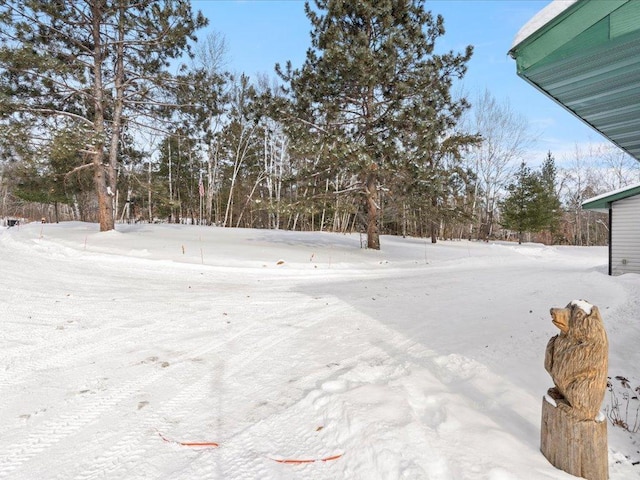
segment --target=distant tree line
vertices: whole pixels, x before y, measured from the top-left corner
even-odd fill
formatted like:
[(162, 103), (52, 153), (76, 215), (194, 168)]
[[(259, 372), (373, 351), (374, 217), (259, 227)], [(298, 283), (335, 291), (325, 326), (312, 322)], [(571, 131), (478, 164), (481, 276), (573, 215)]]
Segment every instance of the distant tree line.
[(454, 83), (464, 76), (472, 51), (437, 53), (436, 42), (445, 32), (443, 19), (425, 10), (423, 0), (387, 0), (360, 2), (318, 0), (304, 6), (311, 25), (311, 47), (302, 66), (276, 65), (277, 79), (230, 74), (225, 69), (225, 40), (213, 33), (194, 42), (207, 20), (185, 0), (95, 0), (23, 2), (0, 0), (0, 217), (99, 222), (102, 230), (113, 229), (116, 222), (166, 222), (241, 227), (362, 232), (368, 248), (380, 248), (379, 234), (408, 235), (443, 239), (510, 239), (551, 243), (600, 244), (606, 241), (606, 224), (595, 214), (579, 208), (584, 199), (639, 179), (636, 165), (614, 150), (575, 153), (574, 166), (558, 169), (550, 152), (538, 172), (530, 170), (521, 160), (534, 141), (524, 118), (486, 92), (471, 100), (452, 94)]

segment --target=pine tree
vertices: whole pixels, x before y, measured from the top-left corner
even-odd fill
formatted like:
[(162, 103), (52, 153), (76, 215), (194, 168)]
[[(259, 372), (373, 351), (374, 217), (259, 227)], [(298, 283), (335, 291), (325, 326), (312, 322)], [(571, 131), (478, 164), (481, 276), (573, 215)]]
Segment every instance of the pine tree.
[(201, 159), (194, 140), (190, 138), (179, 128), (175, 133), (164, 138), (159, 146), (158, 169), (155, 179), (155, 213), (160, 217), (168, 218), (169, 223), (179, 223), (186, 219), (190, 219), (194, 224), (199, 211), (199, 198), (198, 183), (200, 172)]
[(501, 221), (502, 226), (518, 233), (519, 244), (523, 242), (524, 232), (536, 232), (545, 228), (548, 224), (549, 213), (546, 211), (545, 192), (540, 174), (532, 171), (523, 160), (515, 177), (515, 181), (508, 185), (507, 189), (508, 193), (506, 197), (500, 204), (502, 214)]
[(541, 201), (543, 205), (542, 208), (545, 214), (545, 224), (543, 230), (548, 230), (553, 238), (557, 231), (562, 217), (562, 212), (561, 203), (556, 188), (556, 169), (554, 157), (549, 150), (541, 169), (540, 174), (540, 178), (542, 186), (542, 190)]
[[(276, 67), (279, 74), (289, 85), (288, 92), (294, 106), (285, 121), (297, 132), (291, 137), (297, 140), (304, 139), (308, 146), (308, 156), (312, 152), (326, 160), (330, 169), (345, 172), (354, 178), (354, 186), (363, 196), (366, 212), (367, 248), (379, 249), (380, 188), (385, 179), (389, 179), (398, 165), (404, 162), (428, 163), (441, 154), (444, 139), (450, 136), (460, 115), (467, 105), (465, 101), (453, 99), (449, 91), (453, 80), (463, 76), (472, 53), (470, 45), (462, 54), (451, 53), (434, 54), (435, 41), (445, 33), (443, 18), (426, 11), (422, 0), (315, 0), (315, 7), (305, 3), (305, 11), (312, 25), (311, 42), (304, 65), (295, 71), (289, 62), (285, 68)], [(470, 139), (465, 137), (449, 144), (463, 144)]]
[(93, 171), (95, 189), (98, 197), (100, 230), (114, 229), (113, 195), (116, 191), (116, 176), (122, 131), (125, 125), (132, 129), (151, 118), (157, 127), (158, 119), (169, 114), (172, 103), (168, 88), (176, 84), (168, 71), (171, 61), (189, 52), (189, 41), (195, 40), (194, 31), (207, 23), (201, 14), (193, 15), (188, 0), (168, 0), (161, 2), (150, 0), (82, 0), (62, 2), (58, 0), (0, 0), (0, 112), (7, 122), (32, 122), (39, 136), (53, 128), (76, 128), (84, 134), (85, 142), (81, 150), (86, 154)]

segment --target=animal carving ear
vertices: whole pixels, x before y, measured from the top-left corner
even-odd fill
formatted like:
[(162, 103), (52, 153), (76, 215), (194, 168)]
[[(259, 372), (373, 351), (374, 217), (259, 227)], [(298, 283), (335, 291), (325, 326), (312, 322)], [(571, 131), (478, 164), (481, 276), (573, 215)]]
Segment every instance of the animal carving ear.
[(572, 317), (575, 316), (582, 316), (582, 317), (586, 316), (586, 313), (579, 306), (574, 304), (573, 306), (572, 304)]
[(584, 323), (585, 319), (590, 318), (592, 315), (595, 307), (588, 302), (584, 300), (575, 300), (570, 303), (571, 309), (570, 321), (570, 325), (573, 330), (574, 327), (578, 328)]

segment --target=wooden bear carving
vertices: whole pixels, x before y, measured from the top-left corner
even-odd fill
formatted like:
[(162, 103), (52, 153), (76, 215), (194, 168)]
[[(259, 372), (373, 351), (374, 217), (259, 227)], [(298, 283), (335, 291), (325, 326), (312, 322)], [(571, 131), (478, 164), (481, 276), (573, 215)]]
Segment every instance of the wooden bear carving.
[(566, 308), (551, 308), (552, 323), (560, 329), (560, 333), (549, 340), (545, 355), (545, 368), (553, 379), (555, 386), (547, 394), (556, 400), (557, 405), (572, 417), (581, 420), (593, 420), (598, 416), (607, 386), (608, 360), (608, 340), (598, 308), (582, 300), (572, 301)]

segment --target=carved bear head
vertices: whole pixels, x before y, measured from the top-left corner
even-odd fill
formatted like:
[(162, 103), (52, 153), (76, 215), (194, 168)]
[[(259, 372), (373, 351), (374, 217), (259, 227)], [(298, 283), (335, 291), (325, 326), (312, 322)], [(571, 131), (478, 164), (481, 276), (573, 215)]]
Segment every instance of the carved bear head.
[(587, 341), (603, 337), (603, 326), (599, 311), (597, 307), (583, 300), (574, 300), (568, 304), (565, 308), (552, 308), (550, 311), (553, 324), (560, 329), (561, 333), (568, 336), (577, 341)]

